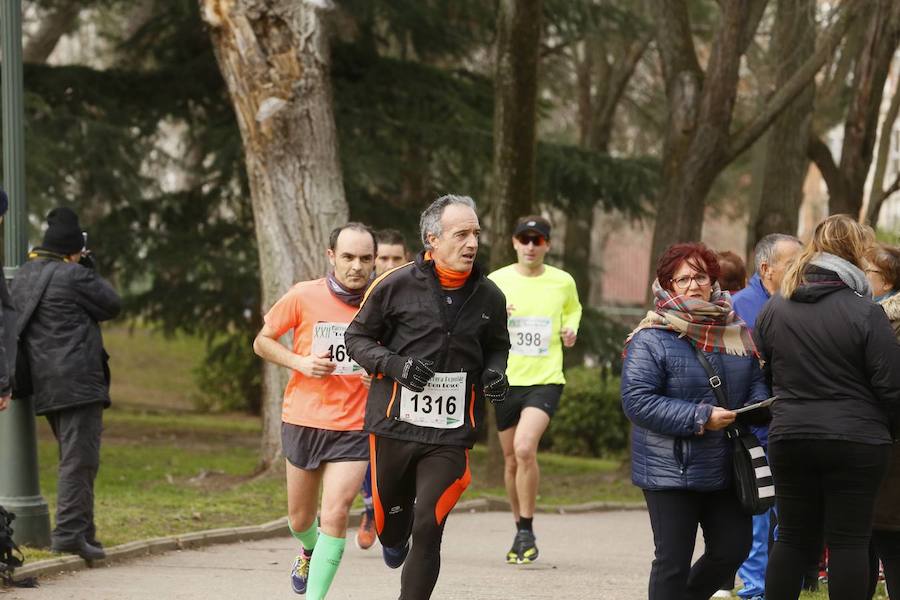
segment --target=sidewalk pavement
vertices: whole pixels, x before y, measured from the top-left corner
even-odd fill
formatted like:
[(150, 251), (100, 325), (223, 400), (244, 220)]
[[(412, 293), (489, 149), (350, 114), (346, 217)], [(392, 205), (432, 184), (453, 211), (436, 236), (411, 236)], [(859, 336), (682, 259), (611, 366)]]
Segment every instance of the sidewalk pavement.
[[(646, 596), (646, 585), (653, 553), (652, 537), (646, 511), (619, 511), (613, 512), (557, 515), (538, 515), (534, 522), (541, 559), (533, 565), (505, 565), (504, 558), (515, 532), (509, 513), (453, 513), (448, 520), (443, 543), (442, 570), (432, 598), (436, 600), (532, 600), (570, 599), (635, 600)], [(43, 600), (274, 599), (300, 598), (290, 590), (289, 569), (297, 548), (295, 541), (287, 536), (272, 539), (179, 551), (41, 579), (38, 589), (0, 589), (0, 600)], [(329, 600), (392, 600), (398, 598), (400, 570), (392, 571), (383, 564), (379, 545), (363, 552), (354, 546), (355, 530), (350, 530), (344, 558), (328, 596)], [(702, 542), (698, 540), (697, 554), (702, 553)]]

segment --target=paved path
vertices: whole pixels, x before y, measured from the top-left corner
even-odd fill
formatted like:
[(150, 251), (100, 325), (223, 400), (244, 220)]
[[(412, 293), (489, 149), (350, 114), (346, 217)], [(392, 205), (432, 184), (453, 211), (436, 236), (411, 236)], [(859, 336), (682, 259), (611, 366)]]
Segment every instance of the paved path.
[[(636, 600), (646, 597), (646, 584), (652, 553), (652, 539), (646, 511), (632, 511), (569, 515), (537, 515), (536, 524), (541, 560), (530, 566), (506, 565), (502, 560), (514, 534), (508, 513), (453, 513), (449, 519), (444, 538), (442, 571), (432, 598), (436, 600), (526, 600), (575, 599)], [(43, 579), (38, 589), (0, 591), (1, 600), (43, 600), (274, 599), (299, 598), (290, 591), (288, 573), (296, 547), (290, 537), (169, 553)], [(355, 547), (351, 530), (345, 555), (328, 600), (394, 600), (398, 596), (400, 570), (392, 571), (384, 567), (379, 546), (364, 552)]]

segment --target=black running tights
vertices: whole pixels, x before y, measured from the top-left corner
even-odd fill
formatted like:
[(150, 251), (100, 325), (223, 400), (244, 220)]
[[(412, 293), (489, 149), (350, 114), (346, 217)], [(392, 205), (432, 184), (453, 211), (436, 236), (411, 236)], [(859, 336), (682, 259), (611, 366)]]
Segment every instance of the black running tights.
[(402, 546), (411, 535), (412, 547), (403, 567), (399, 600), (429, 600), (440, 570), (440, 548), (446, 516), (456, 503), (471, 480), (468, 462), (468, 451), (465, 447), (433, 445), (370, 435), (370, 452), (376, 527), (381, 545), (388, 547)]

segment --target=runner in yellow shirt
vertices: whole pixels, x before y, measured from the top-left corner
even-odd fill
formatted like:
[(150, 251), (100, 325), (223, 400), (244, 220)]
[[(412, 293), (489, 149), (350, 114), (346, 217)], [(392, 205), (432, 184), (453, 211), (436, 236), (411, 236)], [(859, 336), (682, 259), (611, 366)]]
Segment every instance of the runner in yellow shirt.
[(505, 458), (505, 484), (517, 530), (512, 547), (506, 557), (507, 564), (533, 563), (539, 555), (532, 526), (539, 480), (539, 469), (536, 456), (539, 442), (558, 406), (565, 382), (563, 371), (563, 346), (571, 347), (575, 344), (582, 310), (574, 280), (568, 273), (543, 263), (550, 246), (551, 222), (539, 216), (525, 216), (518, 221), (513, 234), (512, 242), (517, 254), (517, 262), (489, 274), (507, 298), (508, 325), (511, 347), (507, 370), (510, 386), (506, 401), (495, 405), (499, 437)]
[[(293, 591), (314, 600), (324, 599), (343, 555), (349, 510), (366, 472), (369, 455), (368, 435), (362, 431), (367, 392), (363, 369), (348, 356), (344, 341), (344, 331), (355, 315), (371, 280), (377, 249), (375, 237), (370, 229), (359, 223), (350, 223), (331, 232), (327, 253), (333, 271), (323, 278), (294, 285), (265, 315), (265, 323), (254, 342), (254, 351), (265, 360), (291, 369), (291, 376), (284, 393), (282, 435), (282, 445), (286, 463), (289, 528), (303, 548), (291, 566), (291, 583)], [(280, 338), (290, 330), (293, 336), (291, 349), (281, 344)]]

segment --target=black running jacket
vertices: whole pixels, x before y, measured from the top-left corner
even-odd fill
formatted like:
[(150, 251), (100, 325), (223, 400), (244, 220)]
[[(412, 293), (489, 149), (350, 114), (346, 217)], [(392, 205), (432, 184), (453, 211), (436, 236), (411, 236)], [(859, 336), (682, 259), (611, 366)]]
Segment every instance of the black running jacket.
[[(481, 379), (482, 371), (489, 368), (505, 374), (510, 345), (507, 327), (506, 298), (495, 283), (485, 277), (483, 270), (475, 266), (466, 287), (469, 291), (452, 323), (432, 261), (420, 253), (414, 261), (384, 274), (370, 286), (358, 313), (344, 334), (348, 354), (367, 371), (374, 374), (367, 401), (365, 424), (366, 431), (390, 438), (433, 444), (472, 447), (475, 441), (475, 429), (483, 414), (484, 399)], [(416, 425), (399, 420), (401, 385), (383, 374), (389, 359), (396, 356), (409, 357), (434, 361), (433, 371), (443, 373), (466, 372), (464, 423), (460, 427), (446, 429)]]

